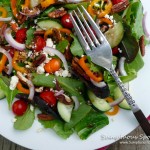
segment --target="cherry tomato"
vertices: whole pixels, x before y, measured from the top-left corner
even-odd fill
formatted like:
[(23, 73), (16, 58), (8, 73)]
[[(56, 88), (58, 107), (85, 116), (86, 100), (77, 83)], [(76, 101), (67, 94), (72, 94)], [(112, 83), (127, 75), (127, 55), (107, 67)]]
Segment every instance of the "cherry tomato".
[(50, 91), (45, 91), (41, 93), (40, 92), (40, 97), (52, 107), (56, 105), (56, 99), (54, 95), (54, 92)]
[(19, 29), (16, 33), (16, 41), (20, 43), (24, 43), (26, 39), (26, 35), (27, 29), (25, 28), (21, 28), (23, 29)]
[(59, 70), (61, 66), (61, 63), (60, 59), (56, 58), (54, 58), (49, 61), (49, 62), (45, 64), (44, 68), (47, 73), (54, 73), (54, 72)]
[(28, 105), (25, 101), (21, 100), (18, 100), (14, 102), (12, 106), (12, 110), (15, 115), (20, 116), (21, 116), (26, 112)]
[(72, 29), (73, 27), (73, 25), (69, 14), (65, 14), (61, 19), (61, 21), (62, 25), (66, 28)]
[(40, 51), (46, 46), (46, 41), (44, 40), (45, 39), (40, 36), (36, 36), (35, 41), (35, 51), (39, 52)]
[(119, 52), (118, 47), (114, 47), (112, 50), (113, 55), (117, 55)]
[(15, 49), (13, 48), (12, 47), (9, 51), (9, 53), (13, 59), (14, 55)]
[(124, 0), (112, 0), (112, 2), (114, 5), (119, 3), (123, 1)]

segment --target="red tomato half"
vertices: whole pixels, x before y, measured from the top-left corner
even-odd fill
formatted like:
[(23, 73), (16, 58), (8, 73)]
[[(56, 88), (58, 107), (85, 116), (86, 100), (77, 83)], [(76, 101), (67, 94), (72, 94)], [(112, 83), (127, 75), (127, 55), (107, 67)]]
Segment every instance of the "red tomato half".
[(19, 29), (16, 33), (16, 41), (20, 43), (24, 43), (26, 39), (26, 35), (27, 29), (25, 28), (21, 28), (23, 29)]
[(65, 14), (61, 19), (61, 24), (62, 22), (63, 27), (71, 29), (73, 28), (73, 25), (69, 14)]
[(123, 1), (124, 0), (112, 0), (112, 2), (114, 5), (119, 3)]
[(39, 52), (39, 51), (43, 50), (43, 49), (46, 45), (46, 41), (44, 40), (45, 39), (40, 36), (37, 36), (35, 39), (35, 51)]
[(54, 92), (50, 91), (45, 91), (41, 93), (40, 92), (40, 97), (52, 107), (56, 105), (56, 99), (54, 95)]
[(12, 110), (15, 115), (20, 116), (21, 116), (26, 112), (28, 105), (25, 101), (21, 100), (18, 100), (14, 102), (12, 106)]

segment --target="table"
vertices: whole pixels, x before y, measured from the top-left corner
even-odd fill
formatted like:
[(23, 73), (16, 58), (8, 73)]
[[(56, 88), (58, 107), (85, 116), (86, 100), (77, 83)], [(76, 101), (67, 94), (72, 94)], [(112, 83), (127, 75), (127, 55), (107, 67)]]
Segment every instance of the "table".
[[(146, 140), (144, 142), (145, 144), (142, 143), (138, 144), (125, 144), (121, 142), (125, 142), (125, 140), (121, 140), (111, 145), (107, 150), (150, 150), (150, 141)], [(0, 150), (30, 150), (26, 148), (24, 148), (6, 139), (0, 135)], [(139, 126), (138, 128), (134, 130), (134, 131), (129, 134), (131, 136), (137, 136), (143, 134), (144, 134), (141, 128)]]

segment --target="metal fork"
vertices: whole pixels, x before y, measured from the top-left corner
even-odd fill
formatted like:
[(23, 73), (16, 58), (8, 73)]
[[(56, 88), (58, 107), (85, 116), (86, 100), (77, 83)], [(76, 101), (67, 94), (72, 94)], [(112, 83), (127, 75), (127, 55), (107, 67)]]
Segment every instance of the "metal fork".
[[(124, 96), (131, 108), (137, 120), (147, 136), (150, 141), (150, 125), (140, 108), (137, 105), (130, 94), (127, 90), (115, 71), (112, 62), (112, 50), (110, 46), (110, 45), (103, 34), (98, 27), (92, 18), (83, 6), (81, 6), (82, 13), (79, 8), (78, 8), (70, 13), (70, 15), (75, 31), (82, 46), (87, 56), (88, 55), (90, 57), (92, 62), (102, 67), (103, 67), (110, 72), (110, 73), (118, 85)], [(96, 32), (93, 33), (92, 29)]]

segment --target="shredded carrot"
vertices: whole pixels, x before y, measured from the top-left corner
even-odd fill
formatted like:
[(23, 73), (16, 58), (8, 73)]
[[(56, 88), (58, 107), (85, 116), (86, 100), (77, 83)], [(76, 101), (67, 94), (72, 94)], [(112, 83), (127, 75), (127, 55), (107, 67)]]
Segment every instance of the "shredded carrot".
[(100, 18), (100, 23), (107, 23), (108, 25), (112, 25), (113, 24), (111, 20), (107, 18)]
[(30, 93), (29, 89), (24, 88), (21, 83), (22, 82), (18, 82), (17, 87), (18, 90), (23, 93), (28, 94)]
[[(106, 114), (111, 116), (116, 115), (119, 111), (119, 106), (115, 105), (112, 109), (104, 113), (106, 113)], [(107, 97), (106, 100), (110, 103), (114, 101), (111, 97)]]
[(16, 5), (17, 5), (17, 0), (10, 0), (11, 4), (11, 9), (13, 14), (17, 19), (18, 17), (18, 13)]
[(48, 35), (52, 35), (52, 30), (50, 29), (48, 30), (44, 33), (44, 39), (47, 39)]
[(29, 8), (30, 2), (30, 0), (25, 0), (25, 2), (22, 6), (22, 10), (23, 9)]
[(19, 28), (18, 29), (18, 24), (17, 23), (13, 21), (14, 22), (10, 22), (10, 25), (11, 29), (15, 32), (17, 32)]
[(56, 3), (56, 0), (41, 0), (41, 4), (42, 8), (46, 8), (52, 4)]
[[(5, 18), (7, 17), (7, 11), (4, 7), (0, 7), (0, 11), (2, 14), (0, 17)], [(1, 28), (4, 23), (3, 21), (0, 21), (0, 26)]]
[(2, 72), (5, 67), (6, 61), (7, 61), (7, 57), (3, 54), (1, 59), (0, 62), (0, 74)]

